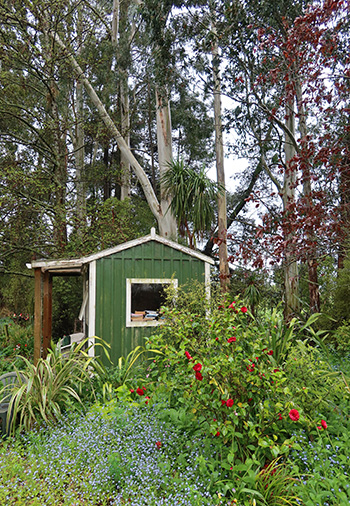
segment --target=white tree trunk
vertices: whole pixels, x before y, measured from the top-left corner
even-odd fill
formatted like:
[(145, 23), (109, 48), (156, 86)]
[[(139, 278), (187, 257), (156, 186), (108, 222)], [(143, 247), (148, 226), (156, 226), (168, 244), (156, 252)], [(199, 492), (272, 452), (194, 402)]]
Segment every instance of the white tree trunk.
[[(161, 234), (161, 223), (163, 226), (163, 221), (164, 217), (160, 205), (151, 185), (145, 172), (135, 157), (103, 105), (97, 94), (74, 57), (68, 50), (63, 42), (56, 33), (49, 34), (54, 38), (55, 42), (60, 46), (76, 75), (82, 82), (89, 97), (97, 109), (101, 119), (104, 123), (106, 127), (111, 133), (115, 139), (120, 150), (128, 161), (133, 169), (143, 189), (146, 199), (151, 210), (158, 222), (160, 232)], [(171, 231), (164, 229), (168, 237)]]
[[(130, 124), (129, 101), (129, 97), (128, 74), (126, 69), (119, 68), (120, 81), (119, 83), (121, 126), (121, 133), (128, 147), (130, 147)], [(113, 0), (112, 23), (111, 38), (116, 51), (116, 58), (117, 64), (119, 59), (118, 46), (118, 34), (119, 36), (119, 40), (128, 38), (128, 32), (123, 31), (123, 20), (127, 19), (128, 15), (129, 2), (124, 2), (120, 3), (120, 0)], [(123, 153), (121, 151), (120, 158), (121, 186), (121, 193), (120, 198), (122, 201), (129, 197), (130, 197), (130, 164)], [(133, 29), (132, 31), (131, 39), (133, 34)], [(119, 29), (122, 32), (119, 34)]]
[[(300, 306), (299, 301), (299, 277), (298, 266), (291, 242), (293, 233), (290, 232), (285, 235), (286, 245), (284, 256), (284, 269), (285, 291), (285, 304), (284, 316), (287, 321), (295, 315), (299, 313)], [(285, 134), (285, 145), (284, 143), (286, 169), (284, 175), (284, 183), (282, 193), (283, 209), (284, 213), (288, 212), (288, 208), (295, 202), (296, 171), (291, 162), (296, 153), (294, 145), (289, 136)], [(290, 103), (287, 107), (286, 114), (286, 126), (294, 137), (295, 135), (294, 104)]]
[[(84, 225), (86, 218), (86, 203), (85, 186), (83, 180), (85, 165), (84, 133), (83, 99), (83, 84), (80, 79), (77, 79), (76, 84), (76, 124), (74, 145), (76, 168), (76, 182), (77, 202), (76, 213), (78, 222), (77, 233), (79, 236), (81, 232), (80, 225)], [(83, 29), (82, 22), (82, 11), (81, 6), (78, 9), (78, 34), (79, 52), (82, 48), (82, 33)]]
[[(157, 137), (158, 153), (160, 174), (161, 178), (165, 172), (169, 169), (169, 166), (172, 161), (172, 130), (171, 123), (170, 104), (167, 98), (162, 96), (158, 90), (156, 90), (156, 105), (157, 127)], [(162, 186), (161, 187), (161, 210), (163, 218), (159, 222), (159, 227), (160, 235), (176, 240), (177, 234), (177, 227), (176, 220), (171, 211), (171, 197), (167, 196)]]
[[(121, 126), (122, 134), (129, 148), (130, 148), (130, 124), (129, 101), (129, 90), (127, 76), (126, 72), (121, 76), (120, 86)], [(130, 197), (130, 163), (123, 152), (121, 152), (120, 162), (121, 176), (122, 180), (121, 185), (121, 200), (125, 200), (126, 198)]]

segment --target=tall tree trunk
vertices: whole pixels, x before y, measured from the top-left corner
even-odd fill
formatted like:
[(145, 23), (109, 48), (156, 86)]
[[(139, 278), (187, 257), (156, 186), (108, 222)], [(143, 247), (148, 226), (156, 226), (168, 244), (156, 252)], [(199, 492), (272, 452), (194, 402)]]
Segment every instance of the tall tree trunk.
[[(297, 109), (299, 121), (299, 129), (301, 137), (302, 172), (303, 186), (303, 196), (305, 200), (305, 206), (307, 214), (311, 216), (312, 214), (312, 190), (311, 183), (310, 162), (305, 151), (307, 147), (307, 136), (306, 113), (303, 102), (302, 89), (298, 77), (294, 79), (297, 105)], [(308, 278), (310, 305), (311, 313), (320, 312), (320, 302), (318, 278), (317, 265), (317, 241), (313, 227), (311, 226), (307, 231), (308, 250), (307, 257)]]
[[(76, 84), (76, 124), (74, 144), (76, 172), (75, 175), (77, 199), (76, 202), (76, 210), (77, 224), (76, 231), (79, 237), (81, 234), (81, 225), (86, 224), (86, 196), (84, 180), (85, 159), (84, 138), (84, 126), (83, 103), (83, 84), (80, 79), (77, 79)], [(78, 43), (78, 54), (80, 54), (82, 47), (83, 16), (81, 5), (78, 8), (78, 25), (77, 29)]]
[[(212, 46), (212, 61), (214, 92), (214, 110), (215, 132), (216, 172), (217, 170), (217, 181), (225, 190), (224, 152), (223, 143), (221, 109), (221, 88), (219, 64), (219, 52), (216, 34), (216, 20), (215, 11), (212, 9), (212, 29), (215, 37)], [(218, 194), (218, 234), (219, 256), (220, 286), (223, 292), (227, 291), (229, 282), (229, 273), (227, 243), (227, 218), (226, 191)]]
[[(130, 147), (130, 120), (129, 97), (128, 72), (127, 67), (125, 63), (128, 59), (127, 55), (121, 53), (126, 52), (130, 53), (130, 40), (132, 39), (134, 30), (131, 28), (131, 34), (128, 25), (128, 13), (130, 2), (125, 0), (122, 2), (115, 0), (113, 2), (112, 31), (112, 40), (117, 52), (117, 59), (119, 74), (120, 117), (121, 121), (121, 133), (125, 140), (126, 144)], [(121, 151), (120, 156), (121, 189), (120, 200), (130, 197), (130, 164), (126, 156)]]
[[(157, 128), (157, 138), (159, 165), (161, 181), (164, 173), (168, 170), (172, 160), (172, 132), (171, 123), (170, 104), (166, 92), (162, 92), (158, 89), (156, 92), (156, 106)], [(175, 240), (177, 236), (177, 227), (176, 220), (171, 211), (171, 198), (161, 184), (161, 191), (160, 200), (163, 219), (159, 225), (161, 235)]]
[[(284, 317), (287, 322), (294, 316), (299, 313), (300, 306), (299, 301), (299, 279), (298, 266), (292, 240), (293, 234), (290, 229), (289, 223), (288, 214), (295, 201), (296, 172), (292, 160), (296, 153), (294, 145), (287, 134), (285, 134), (285, 142), (284, 146), (285, 154), (285, 166), (284, 181), (282, 193), (283, 209), (284, 218), (288, 227), (284, 227), (284, 238), (286, 245), (284, 252), (284, 261), (283, 263), (284, 269), (285, 300)], [(286, 125), (294, 138), (295, 136), (294, 104), (292, 100), (287, 104), (286, 117)]]
[(151, 163), (151, 178), (153, 189), (157, 188), (156, 187), (155, 166), (154, 153), (155, 151), (153, 139), (152, 124), (152, 109), (151, 88), (150, 81), (148, 81), (147, 86), (147, 93), (148, 109), (147, 124), (148, 130), (150, 151)]
[(171, 234), (171, 230), (163, 226), (164, 220), (164, 216), (161, 209), (160, 204), (155, 194), (152, 186), (145, 172), (135, 157), (111, 118), (105, 108), (97, 94), (74, 57), (68, 50), (60, 38), (57, 33), (50, 32), (50, 35), (61, 48), (76, 75), (80, 78), (86, 91), (97, 110), (101, 119), (109, 132), (113, 135), (121, 152), (123, 153), (133, 169), (137, 178), (140, 183), (150, 209), (157, 220), (160, 232), (164, 231), (168, 238)]
[(48, 31), (49, 23), (47, 19), (43, 19), (44, 31), (44, 37), (45, 45), (43, 54), (46, 62), (47, 72), (51, 76), (49, 80), (49, 91), (47, 97), (48, 122), (50, 135), (52, 142), (52, 147), (54, 154), (54, 175), (53, 179), (54, 183), (54, 206), (53, 235), (56, 252), (60, 255), (64, 254), (67, 242), (66, 194), (67, 174), (67, 157), (66, 132), (61, 124), (60, 116), (57, 101), (59, 90), (52, 75), (52, 63), (53, 57), (52, 42), (49, 36)]
[[(121, 73), (120, 86), (120, 97), (121, 119), (121, 132), (129, 148), (130, 146), (130, 126), (129, 93), (128, 81), (126, 72)], [(121, 187), (121, 200), (125, 200), (126, 198), (130, 197), (130, 164), (126, 156), (121, 152), (120, 160), (121, 178), (122, 182)]]

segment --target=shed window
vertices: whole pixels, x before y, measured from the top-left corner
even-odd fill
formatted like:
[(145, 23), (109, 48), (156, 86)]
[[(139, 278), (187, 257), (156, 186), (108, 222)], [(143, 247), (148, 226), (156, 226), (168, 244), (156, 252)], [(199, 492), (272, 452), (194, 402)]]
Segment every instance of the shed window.
[(127, 303), (126, 306), (126, 326), (148, 326), (157, 325), (160, 319), (159, 312), (160, 308), (165, 301), (165, 288), (171, 284), (175, 287), (177, 287), (177, 280), (171, 279), (127, 279), (126, 291), (127, 289), (126, 298)]

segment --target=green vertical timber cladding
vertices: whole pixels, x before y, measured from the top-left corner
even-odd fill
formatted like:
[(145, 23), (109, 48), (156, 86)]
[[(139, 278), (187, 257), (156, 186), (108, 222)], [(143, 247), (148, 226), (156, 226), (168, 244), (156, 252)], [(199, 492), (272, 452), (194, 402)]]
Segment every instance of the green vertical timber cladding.
[(156, 331), (156, 327), (126, 327), (126, 278), (177, 278), (179, 286), (187, 283), (192, 280), (204, 281), (205, 266), (204, 262), (179, 250), (174, 249), (166, 245), (153, 241), (151, 241), (96, 260), (96, 300), (95, 331), (96, 335), (104, 339), (111, 346), (110, 353), (112, 362), (116, 364), (120, 356), (126, 357), (130, 351), (139, 345), (143, 346), (145, 337)]

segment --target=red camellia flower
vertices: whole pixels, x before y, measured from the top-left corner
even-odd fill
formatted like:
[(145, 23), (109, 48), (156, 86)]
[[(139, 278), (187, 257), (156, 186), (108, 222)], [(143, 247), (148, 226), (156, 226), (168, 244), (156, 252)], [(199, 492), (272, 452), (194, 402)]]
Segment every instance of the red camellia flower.
[(144, 390), (141, 388), (137, 388), (136, 393), (141, 396), (145, 395), (144, 394)]
[(193, 359), (188, 351), (185, 351), (185, 354), (188, 360), (192, 360)]
[(298, 410), (294, 409), (293, 409), (289, 412), (289, 416), (292, 421), (298, 421), (300, 417)]
[(193, 367), (193, 370), (197, 372), (201, 371), (202, 367), (202, 364), (198, 363)]
[(228, 343), (236, 342), (236, 337), (231, 337), (228, 339), (227, 340)]
[(226, 402), (226, 406), (228, 407), (232, 407), (234, 403), (233, 399), (228, 399)]
[(321, 424), (323, 428), (323, 429), (327, 429), (327, 424), (325, 420), (321, 420)]
[(197, 380), (201, 381), (203, 380), (203, 376), (202, 375), (198, 370), (195, 375)]
[(248, 311), (247, 307), (243, 306), (241, 309), (242, 312), (245, 313)]
[(160, 441), (157, 441), (156, 444), (157, 448), (161, 448), (162, 444)]

